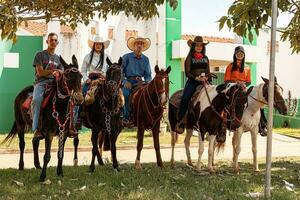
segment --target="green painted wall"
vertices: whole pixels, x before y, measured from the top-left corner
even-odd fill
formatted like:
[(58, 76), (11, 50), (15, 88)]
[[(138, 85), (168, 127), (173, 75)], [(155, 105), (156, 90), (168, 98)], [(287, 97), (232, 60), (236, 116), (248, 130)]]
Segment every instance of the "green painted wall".
[[(0, 133), (5, 133), (9, 132), (12, 126), (14, 118), (14, 110), (13, 112), (14, 99), (18, 92), (25, 87), (33, 83), (34, 77), (34, 68), (32, 67), (32, 63), (34, 56), (36, 52), (42, 50), (43, 42), (42, 37), (32, 36), (18, 36), (17, 43), (12, 45), (10, 42), (0, 41), (0, 69), (2, 69), (2, 74), (0, 74)], [(7, 52), (19, 53), (19, 68), (3, 68), (3, 54)]]
[(175, 11), (168, 5), (170, 4), (166, 4), (166, 66), (167, 66), (171, 65), (172, 69), (170, 73), (170, 80), (173, 84), (170, 85), (170, 95), (171, 95), (182, 87), (181, 82), (181, 59), (172, 59), (172, 41), (175, 40), (180, 40), (181, 38), (181, 0), (178, 1), (178, 6)]
[(257, 43), (257, 37), (256, 33), (254, 29), (251, 30), (251, 31), (253, 35), (253, 40), (251, 43), (247, 37), (244, 37), (243, 39), (243, 44), (251, 45), (255, 45), (256, 47)]
[(257, 83), (257, 64), (255, 63), (246, 63), (246, 66), (247, 64), (250, 68), (251, 74), (251, 85), (256, 85)]

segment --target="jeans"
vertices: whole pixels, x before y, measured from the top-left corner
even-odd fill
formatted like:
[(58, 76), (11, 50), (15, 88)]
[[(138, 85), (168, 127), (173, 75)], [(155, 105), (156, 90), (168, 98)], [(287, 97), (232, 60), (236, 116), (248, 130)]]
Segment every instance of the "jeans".
[(196, 90), (196, 88), (201, 84), (198, 81), (190, 79), (188, 79), (185, 86), (182, 97), (180, 106), (179, 113), (178, 117), (179, 121), (183, 119), (188, 108), (188, 104), (189, 104), (191, 98)]
[[(123, 118), (127, 120), (129, 120), (131, 111), (130, 106), (129, 97), (132, 91), (132, 89), (130, 89), (123, 87), (122, 89), (125, 101), (125, 104), (122, 110), (123, 112)], [(133, 85), (137, 83), (139, 81), (135, 80), (126, 80), (129, 82)]]
[(33, 98), (31, 104), (31, 110), (33, 117), (32, 126), (32, 130), (33, 132), (38, 128), (39, 118), (40, 113), (41, 105), (44, 99), (44, 94), (46, 87), (46, 85), (51, 84), (53, 80), (51, 79), (49, 80), (44, 80), (35, 84), (34, 87), (33, 94)]

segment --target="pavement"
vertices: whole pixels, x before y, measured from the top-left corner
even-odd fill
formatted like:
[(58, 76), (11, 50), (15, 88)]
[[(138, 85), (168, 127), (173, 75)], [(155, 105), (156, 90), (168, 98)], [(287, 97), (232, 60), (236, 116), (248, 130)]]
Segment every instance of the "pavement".
[[(300, 140), (298, 139), (273, 133), (272, 157), (300, 157)], [(18, 168), (19, 155), (17, 151), (0, 151), (0, 169), (9, 168)], [(127, 148), (119, 147), (117, 151), (117, 158), (120, 163), (134, 163), (136, 155), (136, 146), (132, 146)], [(252, 159), (252, 150), (250, 133), (244, 133), (242, 138), (241, 151), (239, 159)], [(144, 146), (141, 155), (141, 163), (156, 162), (155, 151), (152, 146)], [(216, 157), (216, 163), (218, 159), (225, 160), (232, 160), (232, 148), (231, 144), (232, 134), (227, 137), (226, 144), (224, 152), (220, 152)], [(78, 153), (78, 165), (89, 165), (92, 156), (91, 147), (89, 148), (80, 149)], [(258, 136), (258, 158), (266, 158), (266, 137)], [(175, 148), (175, 161), (186, 161), (185, 147), (181, 144), (177, 144)], [(161, 145), (161, 154), (164, 162), (170, 162), (171, 150), (170, 145)], [(25, 168), (34, 168), (32, 151), (24, 154), (24, 158)], [(73, 165), (73, 151), (72, 150), (65, 152), (63, 163), (65, 165)], [(197, 149), (198, 151), (197, 144), (193, 144), (190, 149), (192, 159), (196, 161), (198, 156)], [(57, 166), (57, 152), (52, 151), (51, 155), (51, 159), (48, 166)], [(202, 158), (206, 161), (208, 156), (207, 151), (207, 142), (205, 146), (205, 151)], [(110, 152), (104, 152), (103, 156), (104, 160), (110, 158)], [(43, 152), (39, 153), (41, 165), (43, 160)]]

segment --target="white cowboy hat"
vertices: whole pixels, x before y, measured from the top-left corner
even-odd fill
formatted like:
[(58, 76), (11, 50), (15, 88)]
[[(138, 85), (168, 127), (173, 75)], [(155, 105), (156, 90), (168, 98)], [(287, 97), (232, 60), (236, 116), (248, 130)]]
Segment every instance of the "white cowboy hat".
[(99, 43), (103, 43), (104, 47), (104, 49), (108, 48), (108, 47), (110, 43), (110, 41), (108, 40), (104, 40), (101, 36), (97, 35), (95, 35), (91, 41), (89, 38), (88, 43), (89, 47), (92, 49), (95, 42)]
[(144, 43), (142, 51), (146, 51), (150, 46), (151, 44), (151, 40), (149, 38), (135, 37), (130, 37), (127, 41), (127, 45), (130, 50), (134, 51), (135, 49), (134, 45), (135, 45), (136, 42), (142, 42)]

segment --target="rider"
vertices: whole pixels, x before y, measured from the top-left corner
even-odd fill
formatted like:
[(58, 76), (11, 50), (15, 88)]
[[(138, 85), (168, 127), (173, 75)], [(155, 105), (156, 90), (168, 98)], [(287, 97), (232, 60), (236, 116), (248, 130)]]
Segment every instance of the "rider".
[(58, 35), (55, 33), (49, 33), (46, 42), (48, 46), (46, 50), (36, 53), (33, 63), (33, 67), (35, 67), (35, 80), (33, 93), (33, 97), (31, 105), (31, 111), (33, 116), (32, 119), (32, 130), (34, 133), (34, 138), (40, 139), (44, 137), (41, 132), (38, 128), (39, 122), (39, 118), (41, 105), (44, 98), (44, 93), (47, 85), (52, 84), (54, 77), (59, 77), (59, 72), (56, 70), (63, 70), (63, 66), (61, 65), (59, 55), (55, 54), (55, 50), (58, 44)]
[(178, 133), (184, 133), (184, 117), (188, 108), (188, 104), (191, 98), (196, 90), (197, 86), (207, 81), (211, 82), (211, 78), (206, 78), (206, 74), (210, 73), (209, 63), (209, 59), (206, 55), (206, 46), (209, 42), (203, 41), (203, 36), (196, 36), (193, 41), (189, 39), (187, 43), (190, 48), (189, 53), (185, 61), (185, 73), (188, 78), (184, 89), (179, 111), (178, 119), (178, 123), (176, 124), (175, 131)]
[(133, 124), (130, 120), (130, 110), (129, 97), (132, 91), (133, 86), (139, 82), (143, 81), (147, 83), (152, 80), (149, 58), (141, 52), (146, 51), (150, 47), (151, 43), (150, 38), (134, 37), (130, 37), (127, 41), (127, 46), (132, 52), (124, 55), (122, 64), (123, 72), (123, 94), (125, 98), (125, 105), (123, 108), (123, 125), (129, 127), (133, 126)]
[[(235, 49), (233, 57), (233, 62), (231, 63), (227, 66), (224, 78), (225, 83), (230, 82), (244, 83), (248, 87), (251, 83), (251, 79), (250, 68), (247, 66), (245, 66), (245, 51), (243, 47), (238, 45)], [(266, 136), (267, 135), (266, 124), (267, 121), (265, 117), (263, 109), (261, 109), (261, 115), (259, 127), (259, 131), (262, 136)]]

